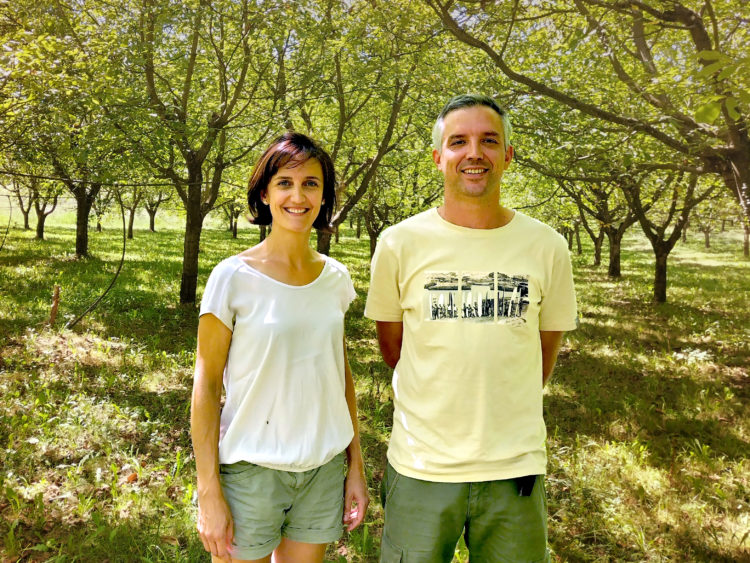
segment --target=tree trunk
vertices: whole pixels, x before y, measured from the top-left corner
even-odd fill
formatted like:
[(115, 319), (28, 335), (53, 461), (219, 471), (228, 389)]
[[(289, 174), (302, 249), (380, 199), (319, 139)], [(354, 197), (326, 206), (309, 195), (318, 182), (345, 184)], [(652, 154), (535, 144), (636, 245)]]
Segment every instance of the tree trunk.
[(609, 244), (609, 256), (608, 277), (617, 278), (621, 277), (621, 247), (622, 233), (613, 228), (605, 231)]
[(97, 223), (96, 228), (97, 232), (102, 232), (102, 226), (101, 221), (99, 217), (97, 217)]
[(726, 230), (726, 225), (727, 219), (723, 218), (721, 222), (721, 230), (720, 232), (724, 233)]
[(32, 206), (32, 202), (34, 198), (33, 194), (29, 198), (27, 207), (24, 207), (23, 199), (20, 190), (21, 188), (16, 185), (15, 181), (13, 182), (14, 187), (18, 190), (16, 193), (17, 200), (24, 219), (24, 230), (31, 230), (30, 226), (29, 217)]
[(202, 229), (201, 198), (202, 172), (199, 164), (189, 171), (189, 180), (187, 190), (187, 197), (185, 202), (186, 222), (184, 244), (183, 265), (180, 292), (180, 304), (194, 304), (196, 299), (200, 242)]
[(233, 219), (232, 228), (232, 237), (235, 239), (239, 238), (238, 237), (238, 230), (239, 214), (234, 215)]
[(687, 229), (688, 225), (686, 224), (683, 228), (681, 236), (683, 244), (687, 242)]
[(102, 186), (92, 184), (90, 192), (88, 193), (84, 184), (80, 184), (74, 192), (77, 204), (76, 215), (76, 256), (80, 258), (88, 256), (88, 224), (91, 207), (94, 199)]
[(708, 249), (710, 248), (710, 232), (709, 230), (705, 230), (704, 232), (705, 248)]
[(598, 267), (601, 265), (601, 251), (605, 235), (604, 231), (600, 230), (597, 236), (593, 241), (594, 245), (594, 259), (593, 266)]
[(328, 255), (330, 254), (330, 244), (332, 236), (332, 232), (325, 230), (327, 231), (317, 230), (317, 251), (323, 254)]
[(147, 207), (147, 212), (149, 216), (149, 229), (151, 232), (155, 232), (155, 217), (157, 209), (155, 208), (152, 210), (151, 208)]
[(338, 244), (339, 244), (340, 237), (339, 230), (339, 225), (336, 225), (335, 228), (335, 243)]
[(134, 205), (129, 211), (128, 225), (127, 234), (127, 239), (132, 240), (133, 238), (133, 229), (134, 219), (136, 211), (136, 206)]
[(576, 240), (577, 248), (577, 254), (580, 256), (582, 253), (582, 247), (580, 233), (580, 226), (578, 222), (575, 223), (574, 231)]
[(360, 215), (357, 215), (356, 224), (356, 237), (358, 240), (362, 237), (361, 236), (362, 219)]
[(654, 287), (654, 302), (659, 303), (665, 303), (667, 300), (667, 261), (669, 254), (669, 250), (659, 247), (654, 248), (656, 261), (655, 262)]
[(377, 240), (379, 233), (370, 233), (369, 238), (370, 253), (370, 257), (371, 259), (374, 255), (377, 243)]
[(44, 233), (45, 223), (47, 216), (44, 212), (37, 212), (36, 237), (34, 237), (38, 240), (44, 240)]
[(745, 220), (744, 229), (743, 256), (750, 259), (750, 221)]

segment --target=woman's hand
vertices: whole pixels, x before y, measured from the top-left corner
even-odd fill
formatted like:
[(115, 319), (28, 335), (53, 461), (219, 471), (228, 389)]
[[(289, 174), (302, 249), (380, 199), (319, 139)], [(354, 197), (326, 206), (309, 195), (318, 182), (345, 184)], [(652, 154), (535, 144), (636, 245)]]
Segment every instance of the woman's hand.
[(204, 547), (209, 552), (214, 556), (231, 561), (231, 549), (233, 542), (234, 525), (230, 510), (222, 495), (212, 495), (207, 498), (199, 500), (199, 509), (197, 523), (197, 529)]
[(351, 531), (358, 527), (364, 519), (369, 502), (369, 496), (366, 481), (361, 464), (357, 466), (350, 466), (345, 482), (344, 511), (343, 522), (346, 527), (347, 531)]

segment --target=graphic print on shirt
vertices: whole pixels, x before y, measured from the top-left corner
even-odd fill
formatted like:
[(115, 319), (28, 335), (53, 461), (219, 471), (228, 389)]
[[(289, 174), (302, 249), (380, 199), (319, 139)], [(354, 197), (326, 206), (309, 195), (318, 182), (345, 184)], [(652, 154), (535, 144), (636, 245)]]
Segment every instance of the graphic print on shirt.
[(459, 280), (457, 272), (427, 272), (425, 275), (425, 289), (427, 320), (452, 320), (458, 318), (459, 304)]
[(520, 324), (526, 322), (526, 315), (529, 305), (529, 275), (510, 275), (499, 272), (450, 272), (426, 272), (424, 287), (424, 319), (430, 321), (496, 322), (506, 324)]

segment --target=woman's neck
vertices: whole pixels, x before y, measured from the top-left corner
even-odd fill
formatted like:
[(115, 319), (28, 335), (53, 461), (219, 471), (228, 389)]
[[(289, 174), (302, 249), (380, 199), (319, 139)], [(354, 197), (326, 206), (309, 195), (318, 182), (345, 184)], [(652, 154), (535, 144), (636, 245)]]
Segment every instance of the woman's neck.
[(268, 256), (273, 256), (276, 260), (285, 261), (292, 265), (301, 266), (317, 259), (319, 255), (309, 246), (310, 231), (303, 233), (298, 233), (272, 229), (270, 234), (266, 238), (264, 242), (265, 249)]

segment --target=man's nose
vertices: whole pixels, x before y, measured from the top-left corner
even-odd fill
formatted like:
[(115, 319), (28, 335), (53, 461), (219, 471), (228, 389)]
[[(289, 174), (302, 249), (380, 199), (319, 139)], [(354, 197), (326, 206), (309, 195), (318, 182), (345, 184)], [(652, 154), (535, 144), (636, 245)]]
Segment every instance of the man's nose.
[(481, 144), (479, 140), (469, 141), (468, 148), (468, 152), (467, 157), (471, 159), (481, 159), (483, 155), (482, 154), (482, 149)]

